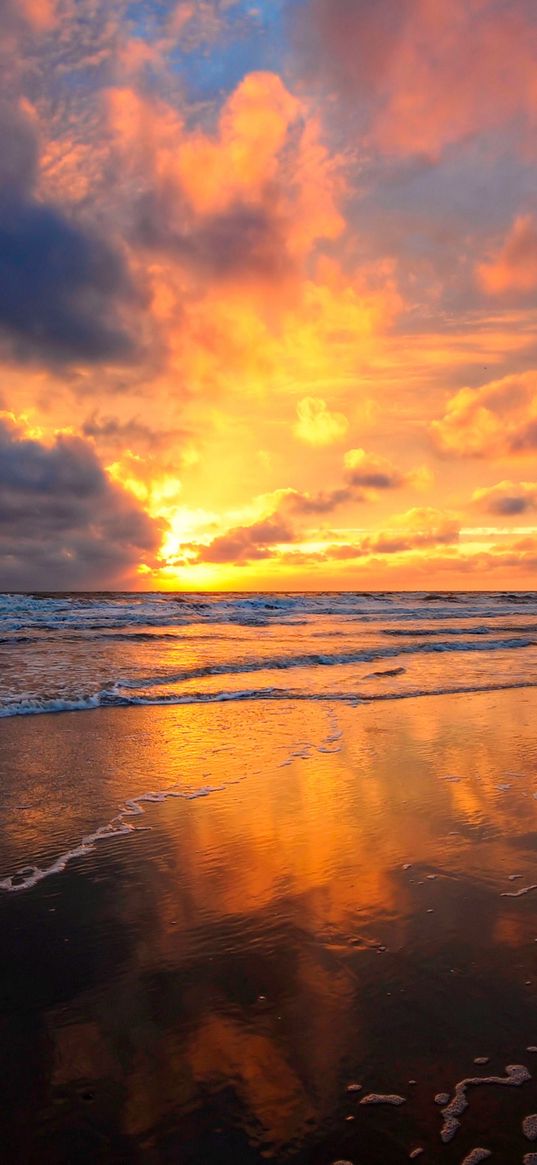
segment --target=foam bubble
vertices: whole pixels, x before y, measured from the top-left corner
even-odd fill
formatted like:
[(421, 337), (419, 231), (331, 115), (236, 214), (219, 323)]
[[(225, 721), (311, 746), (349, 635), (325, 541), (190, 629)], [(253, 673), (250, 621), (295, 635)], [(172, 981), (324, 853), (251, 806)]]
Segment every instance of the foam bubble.
[(489, 1062), (490, 1058), (490, 1057), (483, 1056), (479, 1056), (474, 1058), (474, 1064), (479, 1065), (485, 1065)]
[(537, 884), (532, 884), (517, 891), (509, 892), (502, 892), (501, 897), (517, 898), (521, 897), (533, 891), (537, 890)]
[(415, 1149), (409, 1154), (409, 1159), (413, 1160), (416, 1159), (424, 1153), (424, 1149), (421, 1147), (419, 1147)]
[(490, 1157), (492, 1154), (490, 1150), (478, 1147), (471, 1151), (464, 1159), (460, 1165), (479, 1165), (479, 1163)]
[(443, 1143), (449, 1143), (453, 1138), (460, 1127), (459, 1117), (464, 1113), (469, 1103), (465, 1092), (469, 1086), (490, 1085), (497, 1085), (518, 1086), (531, 1079), (531, 1075), (525, 1065), (507, 1065), (505, 1071), (507, 1076), (503, 1077), (496, 1076), (468, 1077), (456, 1083), (453, 1097), (447, 1106), (442, 1109), (444, 1121), (440, 1134)]
[(398, 1106), (406, 1102), (406, 1098), (395, 1094), (383, 1094), (371, 1093), (359, 1100), (361, 1105), (377, 1105), (386, 1104), (394, 1106)]
[(537, 1114), (530, 1114), (523, 1119), (522, 1126), (523, 1132), (527, 1139), (531, 1141), (537, 1140)]

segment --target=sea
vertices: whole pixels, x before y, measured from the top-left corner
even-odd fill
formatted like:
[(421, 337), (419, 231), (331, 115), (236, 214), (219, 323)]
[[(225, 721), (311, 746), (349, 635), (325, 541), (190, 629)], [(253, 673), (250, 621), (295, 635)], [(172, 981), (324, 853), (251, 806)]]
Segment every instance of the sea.
[(442, 693), (471, 692), (516, 686), (533, 686), (537, 673), (537, 594), (533, 592), (230, 594), (0, 594), (0, 717), (93, 709), (98, 707), (235, 701), (298, 700), (361, 703)]
[(10, 1165), (236, 1165), (396, 1165), (409, 1160), (474, 1165), (484, 1160), (537, 1165), (537, 592), (224, 593), (223, 594), (37, 593), (0, 595), (0, 1160)]

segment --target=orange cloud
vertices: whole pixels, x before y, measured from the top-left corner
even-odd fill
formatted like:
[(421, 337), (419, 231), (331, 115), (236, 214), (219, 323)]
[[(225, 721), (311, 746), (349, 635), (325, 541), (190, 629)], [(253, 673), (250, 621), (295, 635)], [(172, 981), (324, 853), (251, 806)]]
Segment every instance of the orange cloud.
[(488, 512), (507, 517), (516, 517), (533, 510), (537, 507), (537, 482), (523, 482), (515, 483), (507, 480), (490, 487), (477, 488), (472, 495), (472, 500)]
[(254, 202), (262, 198), (268, 185), (277, 179), (280, 153), (286, 141), (289, 129), (302, 113), (301, 103), (288, 91), (279, 77), (271, 73), (255, 73), (248, 75), (226, 102), (220, 115), (217, 134), (213, 137), (200, 132), (190, 135), (179, 148), (177, 158), (178, 175), (184, 190), (194, 210), (201, 214), (216, 213), (238, 199)]
[(497, 296), (504, 294), (513, 295), (526, 295), (537, 289), (537, 224), (533, 216), (529, 214), (517, 216), (504, 242), (496, 256), (478, 265), (477, 272), (479, 282), (488, 295)]
[(534, 451), (537, 445), (537, 372), (533, 370), (517, 375), (510, 375), (477, 388), (462, 388), (449, 401), (443, 418), (432, 423), (431, 429), (435, 445), (441, 453), (451, 456), (472, 457), (510, 456)]
[(537, 53), (537, 29), (528, 5), (522, 0), (501, 6), (493, 0), (378, 0), (373, 4), (343, 0), (310, 0), (303, 11), (301, 34), (307, 46), (310, 79), (327, 78), (332, 91), (340, 91), (347, 104), (353, 100), (357, 118), (368, 116), (370, 140), (384, 152), (395, 154), (422, 153), (434, 158), (447, 146), (477, 132), (504, 125), (519, 117), (527, 128), (534, 128), (537, 111), (537, 90), (534, 65)]

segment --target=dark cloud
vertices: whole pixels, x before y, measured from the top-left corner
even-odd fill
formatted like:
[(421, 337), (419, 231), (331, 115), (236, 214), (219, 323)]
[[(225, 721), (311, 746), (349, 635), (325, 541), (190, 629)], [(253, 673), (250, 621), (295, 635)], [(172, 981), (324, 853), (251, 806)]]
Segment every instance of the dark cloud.
[(473, 496), (473, 500), (482, 509), (489, 513), (505, 517), (514, 517), (535, 510), (537, 503), (537, 482), (524, 482), (516, 483), (505, 481), (493, 486), (476, 490)]
[(282, 507), (296, 514), (305, 515), (321, 515), (330, 513), (340, 506), (351, 501), (356, 502), (361, 502), (367, 499), (353, 488), (341, 487), (326, 492), (322, 491), (314, 495), (298, 491), (292, 491), (288, 493), (282, 503)]
[(505, 516), (515, 516), (526, 512), (535, 508), (535, 499), (525, 496), (519, 496), (513, 495), (491, 499), (490, 503), (488, 507), (489, 512)]
[(358, 487), (379, 490), (388, 490), (400, 488), (405, 482), (405, 476), (394, 469), (395, 470), (385, 471), (373, 469), (357, 469), (348, 470), (347, 475), (350, 487)]
[(16, 107), (5, 102), (0, 107), (0, 333), (19, 359), (44, 358), (52, 362), (128, 360), (133, 358), (138, 348), (133, 331), (125, 321), (123, 312), (141, 308), (143, 301), (130, 276), (126, 262), (120, 250), (89, 228), (70, 220), (56, 208), (36, 201), (34, 189), (38, 150), (32, 122)]
[(188, 430), (167, 428), (158, 430), (146, 424), (137, 417), (124, 421), (112, 416), (99, 416), (95, 411), (83, 424), (81, 430), (84, 436), (92, 438), (101, 446), (114, 449), (129, 447), (142, 448), (150, 453), (160, 453), (171, 448), (175, 442), (183, 442), (192, 437)]
[(79, 438), (61, 435), (49, 446), (25, 437), (13, 423), (0, 417), (0, 589), (31, 589), (36, 587), (63, 589), (113, 585), (125, 579), (143, 560), (150, 566), (161, 539), (162, 525), (152, 520), (129, 494), (110, 480), (104, 472), (91, 445)]
[(272, 209), (264, 205), (248, 205), (238, 202), (223, 212), (198, 218), (194, 217), (185, 205), (179, 207), (177, 192), (147, 192), (138, 203), (134, 225), (135, 241), (146, 247), (173, 253), (200, 275), (223, 280), (250, 274), (264, 278), (274, 278), (285, 273), (292, 265), (285, 243), (285, 224), (279, 220)]
[(25, 197), (31, 190), (36, 179), (38, 160), (38, 145), (34, 127), (28, 117), (15, 105), (5, 100), (0, 100), (0, 196), (4, 199)]

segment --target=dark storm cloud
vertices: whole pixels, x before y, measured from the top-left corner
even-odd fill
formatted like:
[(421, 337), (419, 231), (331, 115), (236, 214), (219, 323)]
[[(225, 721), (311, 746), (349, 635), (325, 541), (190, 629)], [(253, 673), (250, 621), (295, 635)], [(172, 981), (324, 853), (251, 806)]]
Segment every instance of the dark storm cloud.
[(133, 571), (141, 561), (152, 562), (160, 541), (162, 526), (150, 519), (131, 496), (106, 476), (91, 446), (80, 438), (60, 435), (50, 447), (23, 436), (18, 428), (8, 420), (0, 418), (0, 589), (14, 589), (87, 587), (116, 583)]
[(118, 249), (88, 228), (71, 221), (58, 209), (37, 201), (34, 191), (38, 151), (32, 123), (16, 106), (3, 102), (0, 106), (0, 333), (20, 360), (42, 357), (52, 362), (126, 360), (134, 356), (137, 345), (121, 314), (126, 309), (140, 307), (142, 300), (130, 277), (125, 260)]

